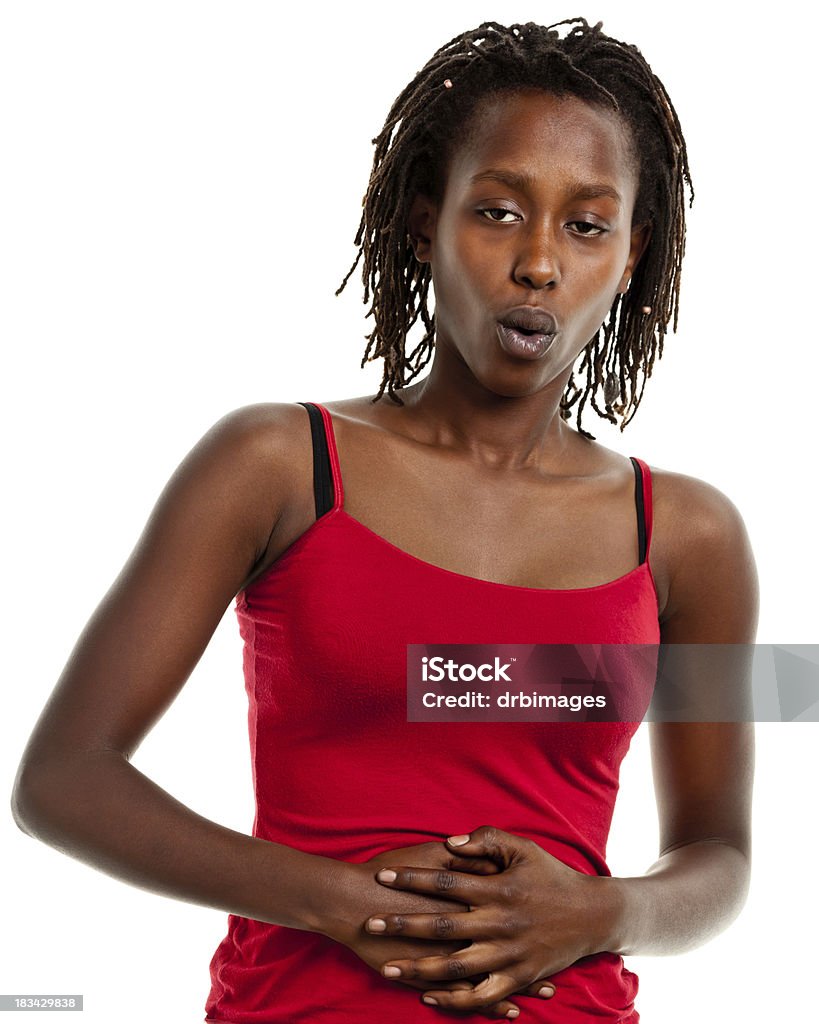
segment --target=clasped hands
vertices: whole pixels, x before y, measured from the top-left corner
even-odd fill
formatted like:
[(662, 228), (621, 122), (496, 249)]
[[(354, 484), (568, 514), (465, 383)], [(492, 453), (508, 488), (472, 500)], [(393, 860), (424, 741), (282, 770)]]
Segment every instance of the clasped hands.
[[(491, 827), (482, 827), (468, 834), (448, 838), (445, 845), (432, 843), (375, 857), (365, 867), (392, 860), (376, 872), (375, 879), (386, 888), (447, 900), (452, 908), (428, 913), (379, 913), (369, 916), (363, 926), (369, 935), (438, 943), (432, 955), (428, 946), (411, 959), (397, 959), (387, 943), (379, 970), (384, 977), (423, 990), (422, 1002), (442, 1010), (479, 1013), (490, 1018), (516, 1018), (521, 1009), (506, 998), (514, 993), (551, 999), (557, 989), (547, 979), (580, 958), (601, 950), (600, 878), (575, 871), (529, 840)], [(412, 865), (395, 859), (414, 851), (424, 851)], [(375, 967), (379, 951), (372, 946), (366, 959)], [(439, 864), (416, 866), (419, 861), (428, 863), (437, 848)]]

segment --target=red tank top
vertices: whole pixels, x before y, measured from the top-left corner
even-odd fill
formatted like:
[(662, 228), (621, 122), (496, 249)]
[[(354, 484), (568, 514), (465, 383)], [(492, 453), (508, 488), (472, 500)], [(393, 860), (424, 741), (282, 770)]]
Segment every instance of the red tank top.
[[(444, 838), (488, 823), (529, 838), (579, 872), (609, 875), (605, 853), (621, 763), (638, 724), (597, 722), (408, 723), (406, 699), (406, 650), (409, 643), (659, 644), (658, 601), (648, 559), (653, 518), (649, 466), (633, 458), (641, 563), (623, 576), (598, 586), (567, 590), (531, 588), (493, 583), (439, 568), (401, 550), (347, 514), (331, 418), (326, 409), (304, 403), (311, 415), (318, 519), (259, 577), (237, 596), (236, 609), (242, 635), (256, 813), (252, 835), (320, 855), (358, 863), (386, 850)], [(207, 1020), (240, 1024), (280, 1022), (422, 1024), (451, 1018), (420, 1004), (420, 992), (382, 978), (345, 947), (319, 935), (229, 915), (228, 932), (212, 958)], [(553, 977), (558, 991), (552, 1000), (518, 997), (529, 1022), (636, 1024), (636, 977), (616, 954), (604, 953), (583, 959)], [(403, 786), (397, 789), (391, 765), (400, 770)], [(460, 1019), (476, 1024), (486, 1018), (472, 1015)], [(329, 466), (322, 485), (321, 459)]]

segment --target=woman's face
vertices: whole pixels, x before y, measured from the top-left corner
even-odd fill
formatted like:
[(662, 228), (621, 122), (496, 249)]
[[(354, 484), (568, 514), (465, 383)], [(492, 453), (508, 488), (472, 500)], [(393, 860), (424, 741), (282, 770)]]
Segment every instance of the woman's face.
[(553, 382), (562, 391), (574, 361), (603, 322), (618, 291), (624, 291), (648, 236), (648, 230), (631, 227), (638, 180), (628, 130), (617, 116), (574, 97), (529, 91), (502, 95), (483, 102), (476, 111), (467, 139), (452, 155), (441, 202), (418, 196), (409, 221), (419, 260), (430, 262), (435, 296), (436, 348), (458, 360), (487, 389), (506, 396), (533, 394)]

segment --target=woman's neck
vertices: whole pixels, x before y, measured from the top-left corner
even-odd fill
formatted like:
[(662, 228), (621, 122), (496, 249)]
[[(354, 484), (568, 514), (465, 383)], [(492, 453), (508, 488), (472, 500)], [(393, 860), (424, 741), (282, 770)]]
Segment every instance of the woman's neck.
[(578, 450), (578, 444), (585, 446), (591, 443), (565, 422), (560, 415), (559, 407), (569, 371), (534, 394), (515, 397), (502, 396), (488, 391), (466, 370), (456, 382), (449, 373), (437, 372), (434, 364), (428, 377), (401, 390), (400, 396), (404, 404), (406, 422), (410, 423), (413, 434), (419, 441), (439, 446), (456, 448), (470, 453), (475, 460), (488, 467), (499, 469), (512, 469), (538, 466), (543, 469), (556, 468)]

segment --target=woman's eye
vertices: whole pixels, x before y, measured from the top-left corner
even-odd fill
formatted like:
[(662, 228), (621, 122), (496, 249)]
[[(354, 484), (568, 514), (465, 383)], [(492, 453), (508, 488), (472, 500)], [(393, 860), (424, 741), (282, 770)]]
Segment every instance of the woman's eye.
[(594, 223), (585, 221), (575, 221), (567, 225), (572, 228), (576, 233), (586, 237), (593, 237), (605, 233), (606, 229)]
[(505, 208), (485, 208), (480, 211), (487, 219), (497, 223), (512, 223), (517, 219), (519, 215)]

